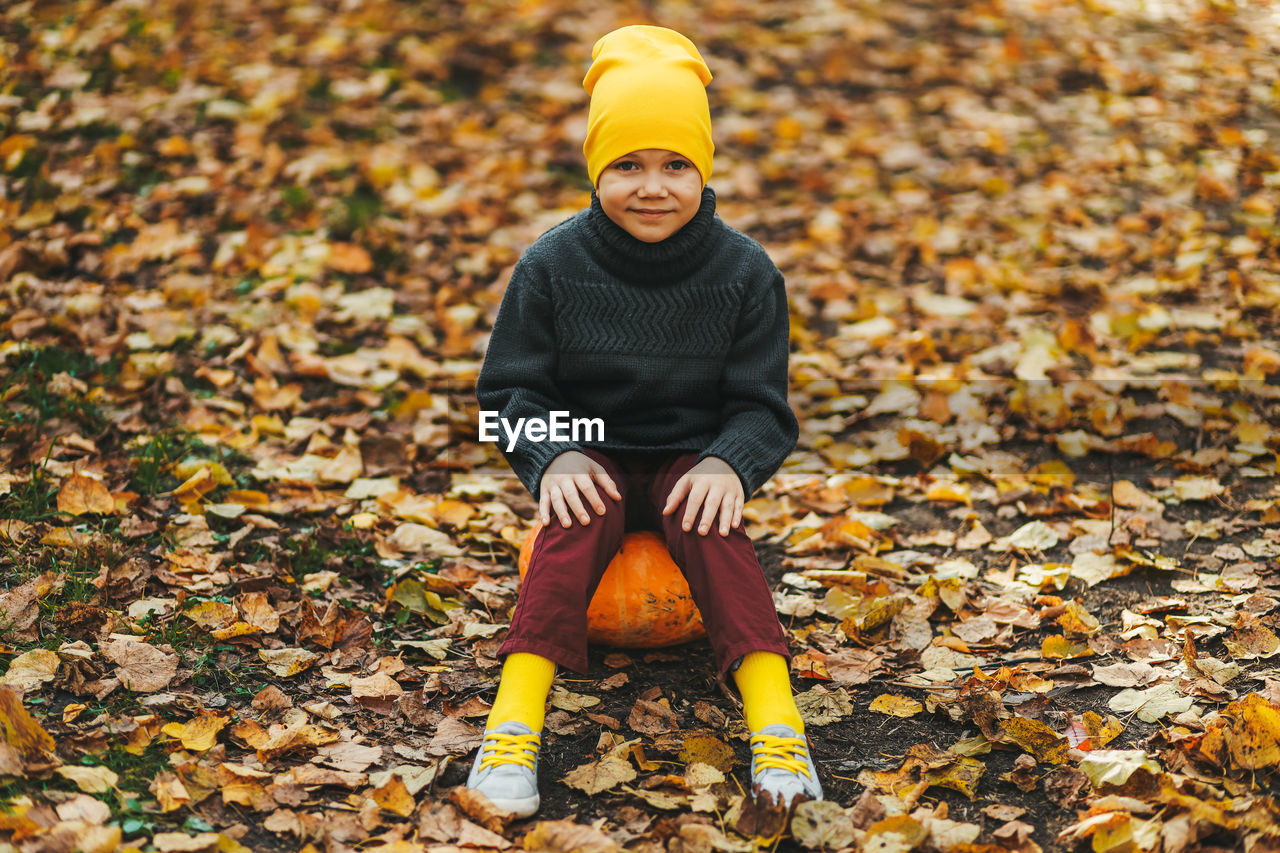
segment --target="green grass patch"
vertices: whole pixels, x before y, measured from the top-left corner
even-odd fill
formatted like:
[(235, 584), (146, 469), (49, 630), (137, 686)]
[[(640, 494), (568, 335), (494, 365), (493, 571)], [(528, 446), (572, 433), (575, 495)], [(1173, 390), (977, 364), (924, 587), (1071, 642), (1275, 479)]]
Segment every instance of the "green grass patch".
[[(181, 464), (185, 470), (205, 462), (221, 466), (234, 482), (234, 487), (244, 487), (248, 481), (246, 470), (253, 467), (254, 461), (245, 454), (222, 445), (208, 445), (191, 432), (179, 429), (169, 429), (137, 441), (132, 448), (131, 456), (135, 469), (129, 487), (140, 494), (155, 495), (171, 491), (181, 483), (176, 467)], [(206, 497), (211, 500), (217, 499), (221, 487)]]
[(348, 529), (329, 526), (316, 529), (306, 528), (286, 541), (284, 553), (277, 555), (287, 567), (294, 578), (300, 580), (306, 575), (325, 570), (336, 571), (347, 577), (362, 576), (378, 571), (377, 556), (372, 539)]
[[(99, 432), (107, 427), (107, 421), (100, 408), (92, 399), (95, 387), (110, 384), (119, 373), (120, 366), (117, 357), (100, 363), (87, 353), (54, 345), (25, 348), (0, 365), (3, 377), (0, 381), (0, 427), (40, 426), (54, 419), (66, 419), (91, 432)], [(87, 392), (76, 391), (72, 383), (59, 383), (53, 378), (62, 374), (83, 382), (89, 387)]]
[(34, 464), (30, 466), (28, 479), (24, 482), (11, 486), (9, 493), (0, 496), (0, 518), (21, 520), (29, 523), (55, 519), (59, 516), (56, 499), (57, 488), (44, 468)]

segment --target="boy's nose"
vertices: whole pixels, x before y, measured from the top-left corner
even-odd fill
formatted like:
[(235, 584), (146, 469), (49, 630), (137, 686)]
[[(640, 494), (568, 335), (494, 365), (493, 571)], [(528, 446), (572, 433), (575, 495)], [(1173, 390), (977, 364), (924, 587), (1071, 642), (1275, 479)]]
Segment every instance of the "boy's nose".
[(641, 191), (646, 195), (655, 195), (665, 193), (665, 187), (659, 174), (650, 172), (646, 174), (641, 186)]

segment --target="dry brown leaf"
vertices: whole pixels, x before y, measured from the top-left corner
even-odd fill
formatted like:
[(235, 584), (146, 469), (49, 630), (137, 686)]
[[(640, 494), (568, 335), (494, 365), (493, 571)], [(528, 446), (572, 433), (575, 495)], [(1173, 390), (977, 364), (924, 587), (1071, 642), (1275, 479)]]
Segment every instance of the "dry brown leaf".
[(65, 480), (57, 495), (58, 510), (74, 516), (86, 514), (112, 514), (115, 510), (115, 502), (109, 491), (99, 480), (79, 472), (75, 472)]
[(282, 678), (291, 677), (307, 670), (320, 658), (318, 654), (303, 648), (287, 648), (283, 649), (258, 649), (258, 657), (266, 663), (268, 669), (275, 675)]
[(83, 792), (91, 794), (96, 794), (108, 792), (117, 785), (119, 778), (116, 773), (108, 768), (100, 766), (88, 766), (66, 765), (55, 769), (58, 774), (71, 781)]
[(224, 836), (211, 832), (206, 832), (191, 836), (178, 832), (162, 832), (154, 834), (151, 842), (159, 853), (203, 853), (217, 849), (220, 839)]
[(590, 795), (594, 795), (636, 778), (636, 770), (629, 762), (608, 756), (601, 760), (588, 762), (579, 766), (565, 775), (562, 780), (567, 785)]
[(172, 771), (166, 770), (160, 772), (150, 784), (149, 790), (155, 798), (162, 812), (171, 812), (190, 804), (192, 798), (187, 788), (181, 779)]
[(523, 845), (525, 850), (543, 853), (620, 853), (621, 849), (614, 841), (597, 828), (567, 820), (539, 821), (524, 838)]
[(146, 693), (157, 692), (167, 687), (176, 675), (180, 659), (176, 653), (154, 646), (128, 635), (113, 634), (108, 641), (101, 644), (99, 650), (103, 657), (117, 665), (116, 675), (125, 688), (132, 691)]
[(824, 663), (827, 671), (833, 680), (848, 685), (856, 685), (865, 683), (882, 668), (881, 656), (867, 649), (855, 648), (845, 648), (826, 656)]
[(7, 686), (17, 689), (20, 693), (24, 693), (54, 679), (61, 662), (57, 654), (51, 650), (41, 649), (34, 649), (13, 658), (6, 673), (0, 677), (0, 687)]
[(404, 691), (400, 684), (389, 675), (383, 672), (378, 672), (366, 677), (351, 679), (351, 695), (358, 699), (390, 699), (402, 695)]
[(680, 729), (677, 717), (666, 699), (662, 698), (657, 701), (638, 699), (633, 707), (628, 719), (628, 726), (637, 733), (653, 736)]

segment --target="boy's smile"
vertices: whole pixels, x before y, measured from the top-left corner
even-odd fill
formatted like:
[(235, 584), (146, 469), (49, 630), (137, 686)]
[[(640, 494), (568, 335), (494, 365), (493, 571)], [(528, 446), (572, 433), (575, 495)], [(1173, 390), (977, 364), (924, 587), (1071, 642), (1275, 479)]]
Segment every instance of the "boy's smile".
[(700, 174), (689, 159), (673, 151), (662, 149), (643, 149), (628, 154), (612, 162), (601, 172), (597, 193), (602, 209), (610, 219), (633, 236), (644, 242), (659, 242), (677, 232), (694, 217), (701, 205), (703, 183)]

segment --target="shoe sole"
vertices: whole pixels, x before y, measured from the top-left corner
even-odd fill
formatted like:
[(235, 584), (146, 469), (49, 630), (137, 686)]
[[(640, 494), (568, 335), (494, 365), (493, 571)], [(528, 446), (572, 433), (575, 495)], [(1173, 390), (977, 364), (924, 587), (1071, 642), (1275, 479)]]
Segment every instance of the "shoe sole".
[(536, 813), (540, 805), (540, 794), (532, 797), (509, 799), (494, 799), (490, 798), (490, 802), (498, 809), (515, 814), (518, 817), (528, 817)]

